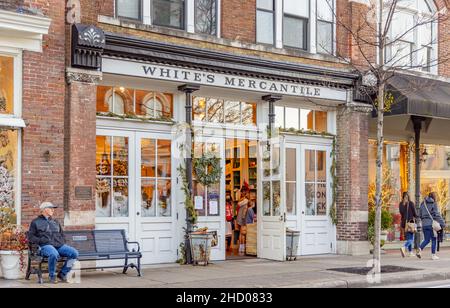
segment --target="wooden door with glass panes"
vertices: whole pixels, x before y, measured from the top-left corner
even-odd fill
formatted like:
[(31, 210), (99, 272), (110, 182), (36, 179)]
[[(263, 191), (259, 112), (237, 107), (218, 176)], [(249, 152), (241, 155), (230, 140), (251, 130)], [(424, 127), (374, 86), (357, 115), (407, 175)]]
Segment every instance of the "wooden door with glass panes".
[(198, 227), (201, 228), (207, 227), (209, 231), (217, 232), (218, 238), (218, 245), (211, 248), (210, 260), (225, 260), (225, 175), (225, 142), (223, 138), (205, 137), (200, 136), (195, 138), (194, 145), (194, 159), (206, 154), (214, 154), (215, 157), (221, 158), (220, 163), (222, 171), (222, 175), (219, 183), (211, 185), (206, 187), (197, 181), (194, 171), (193, 182), (193, 196), (194, 206), (198, 215)]
[(175, 262), (177, 257), (176, 217), (176, 213), (173, 188), (175, 183), (173, 181), (176, 171), (175, 167), (172, 163), (172, 156), (174, 152), (173, 143), (168, 135), (161, 134), (136, 133), (136, 146), (137, 150), (135, 171), (136, 177), (136, 190), (135, 188), (136, 202), (135, 218), (136, 238), (140, 243), (143, 256), (142, 262), (145, 264)]
[(301, 210), (301, 236), (300, 241), (301, 247), (300, 251), (302, 255), (327, 254), (333, 251), (334, 241), (332, 237), (333, 233), (333, 228), (329, 213), (331, 202), (331, 188), (330, 171), (331, 161), (330, 154), (332, 149), (328, 146), (316, 146), (302, 145), (301, 158), (302, 166), (302, 200), (300, 208)]
[(171, 163), (172, 143), (169, 136), (163, 135), (147, 134), (117, 130), (97, 129), (96, 161), (97, 171), (96, 196), (96, 229), (125, 229), (129, 241), (139, 241), (143, 255), (142, 263), (146, 264), (176, 262), (176, 234), (175, 230), (173, 193), (171, 193), (173, 172), (173, 167)]
[(286, 257), (286, 233), (285, 229), (286, 221), (286, 208), (284, 192), (284, 185), (280, 185), (284, 180), (284, 172), (281, 172), (284, 161), (284, 151), (280, 151), (283, 147), (281, 138), (278, 142), (272, 142), (269, 148), (266, 142), (261, 142), (259, 152), (261, 164), (260, 170), (262, 181), (259, 200), (263, 201), (258, 203), (258, 257), (268, 259), (280, 261), (284, 261)]

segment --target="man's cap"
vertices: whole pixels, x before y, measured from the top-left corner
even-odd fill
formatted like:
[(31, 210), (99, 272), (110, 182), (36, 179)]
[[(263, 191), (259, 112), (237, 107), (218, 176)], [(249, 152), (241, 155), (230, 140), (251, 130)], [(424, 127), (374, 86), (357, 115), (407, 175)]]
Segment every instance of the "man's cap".
[(40, 210), (43, 210), (49, 208), (57, 208), (57, 206), (56, 206), (50, 202), (43, 202), (40, 206)]

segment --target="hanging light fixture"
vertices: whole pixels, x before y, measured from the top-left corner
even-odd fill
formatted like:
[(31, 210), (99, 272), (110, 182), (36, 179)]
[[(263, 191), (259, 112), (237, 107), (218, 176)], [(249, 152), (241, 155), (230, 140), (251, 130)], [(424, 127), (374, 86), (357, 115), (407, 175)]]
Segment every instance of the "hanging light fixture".
[(421, 159), (422, 163), (425, 163), (427, 161), (429, 154), (426, 147), (424, 147), (424, 150), (421, 155)]

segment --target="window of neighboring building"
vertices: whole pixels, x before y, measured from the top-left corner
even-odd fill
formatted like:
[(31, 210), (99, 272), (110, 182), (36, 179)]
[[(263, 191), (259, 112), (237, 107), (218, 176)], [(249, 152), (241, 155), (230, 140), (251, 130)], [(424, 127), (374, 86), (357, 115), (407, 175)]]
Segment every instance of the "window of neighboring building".
[(334, 34), (334, 1), (330, 0), (317, 0), (317, 22), (316, 27), (317, 31), (316, 38), (316, 47), (318, 53), (330, 54), (334, 54), (334, 44), (333, 40)]
[(14, 58), (7, 56), (0, 56), (0, 114), (14, 114)]
[(185, 0), (152, 0), (152, 24), (154, 25), (174, 28), (181, 29), (185, 29)]
[(386, 47), (386, 57), (385, 62), (395, 68), (411, 68), (431, 72), (437, 72), (436, 67), (437, 54), (436, 50), (437, 32), (436, 14), (434, 6), (431, 1), (425, 0), (402, 0), (397, 5), (397, 9), (393, 17), (391, 26), (388, 32), (388, 44)]
[(328, 113), (323, 111), (319, 111), (303, 109), (289, 107), (279, 106), (275, 106), (275, 125), (280, 128), (287, 129), (293, 128), (293, 129), (306, 131), (327, 132), (328, 130)]
[(256, 23), (257, 27), (256, 32), (257, 38), (257, 42), (265, 44), (274, 45), (275, 41), (275, 27), (274, 29), (275, 21), (275, 5), (274, 0), (257, 0), (257, 18)]
[(163, 118), (172, 118), (173, 114), (173, 95), (168, 93), (164, 93), (152, 91), (129, 89), (123, 87), (97, 86), (97, 112), (104, 113), (111, 113), (121, 115), (132, 114), (148, 118), (160, 119)]
[(217, 0), (195, 0), (195, 33), (201, 33), (213, 35), (217, 35)]
[(283, 13), (283, 46), (297, 48), (306, 50), (308, 47), (308, 32), (309, 10), (309, 1), (305, 1), (299, 4), (298, 0), (284, 0)]
[(119, 17), (133, 19), (140, 20), (142, 15), (141, 11), (141, 0), (117, 0), (116, 4), (117, 16)]
[(193, 117), (195, 121), (199, 121), (213, 123), (221, 123), (239, 125), (252, 126), (256, 125), (256, 103), (251, 103), (236, 101), (231, 101), (214, 98), (194, 97), (193, 104)]

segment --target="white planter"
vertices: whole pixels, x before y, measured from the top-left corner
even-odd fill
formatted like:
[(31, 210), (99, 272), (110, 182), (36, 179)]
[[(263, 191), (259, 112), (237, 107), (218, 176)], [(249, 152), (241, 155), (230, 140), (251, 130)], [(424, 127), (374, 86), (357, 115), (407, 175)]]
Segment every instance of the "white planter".
[(3, 279), (14, 280), (21, 279), (25, 278), (27, 261), (27, 252), (23, 252), (23, 256), (25, 264), (23, 270), (20, 269), (20, 253), (16, 251), (0, 251), (0, 266)]
[(380, 236), (380, 240), (384, 240), (385, 242), (387, 241), (388, 233), (390, 232), (386, 231), (381, 231)]

